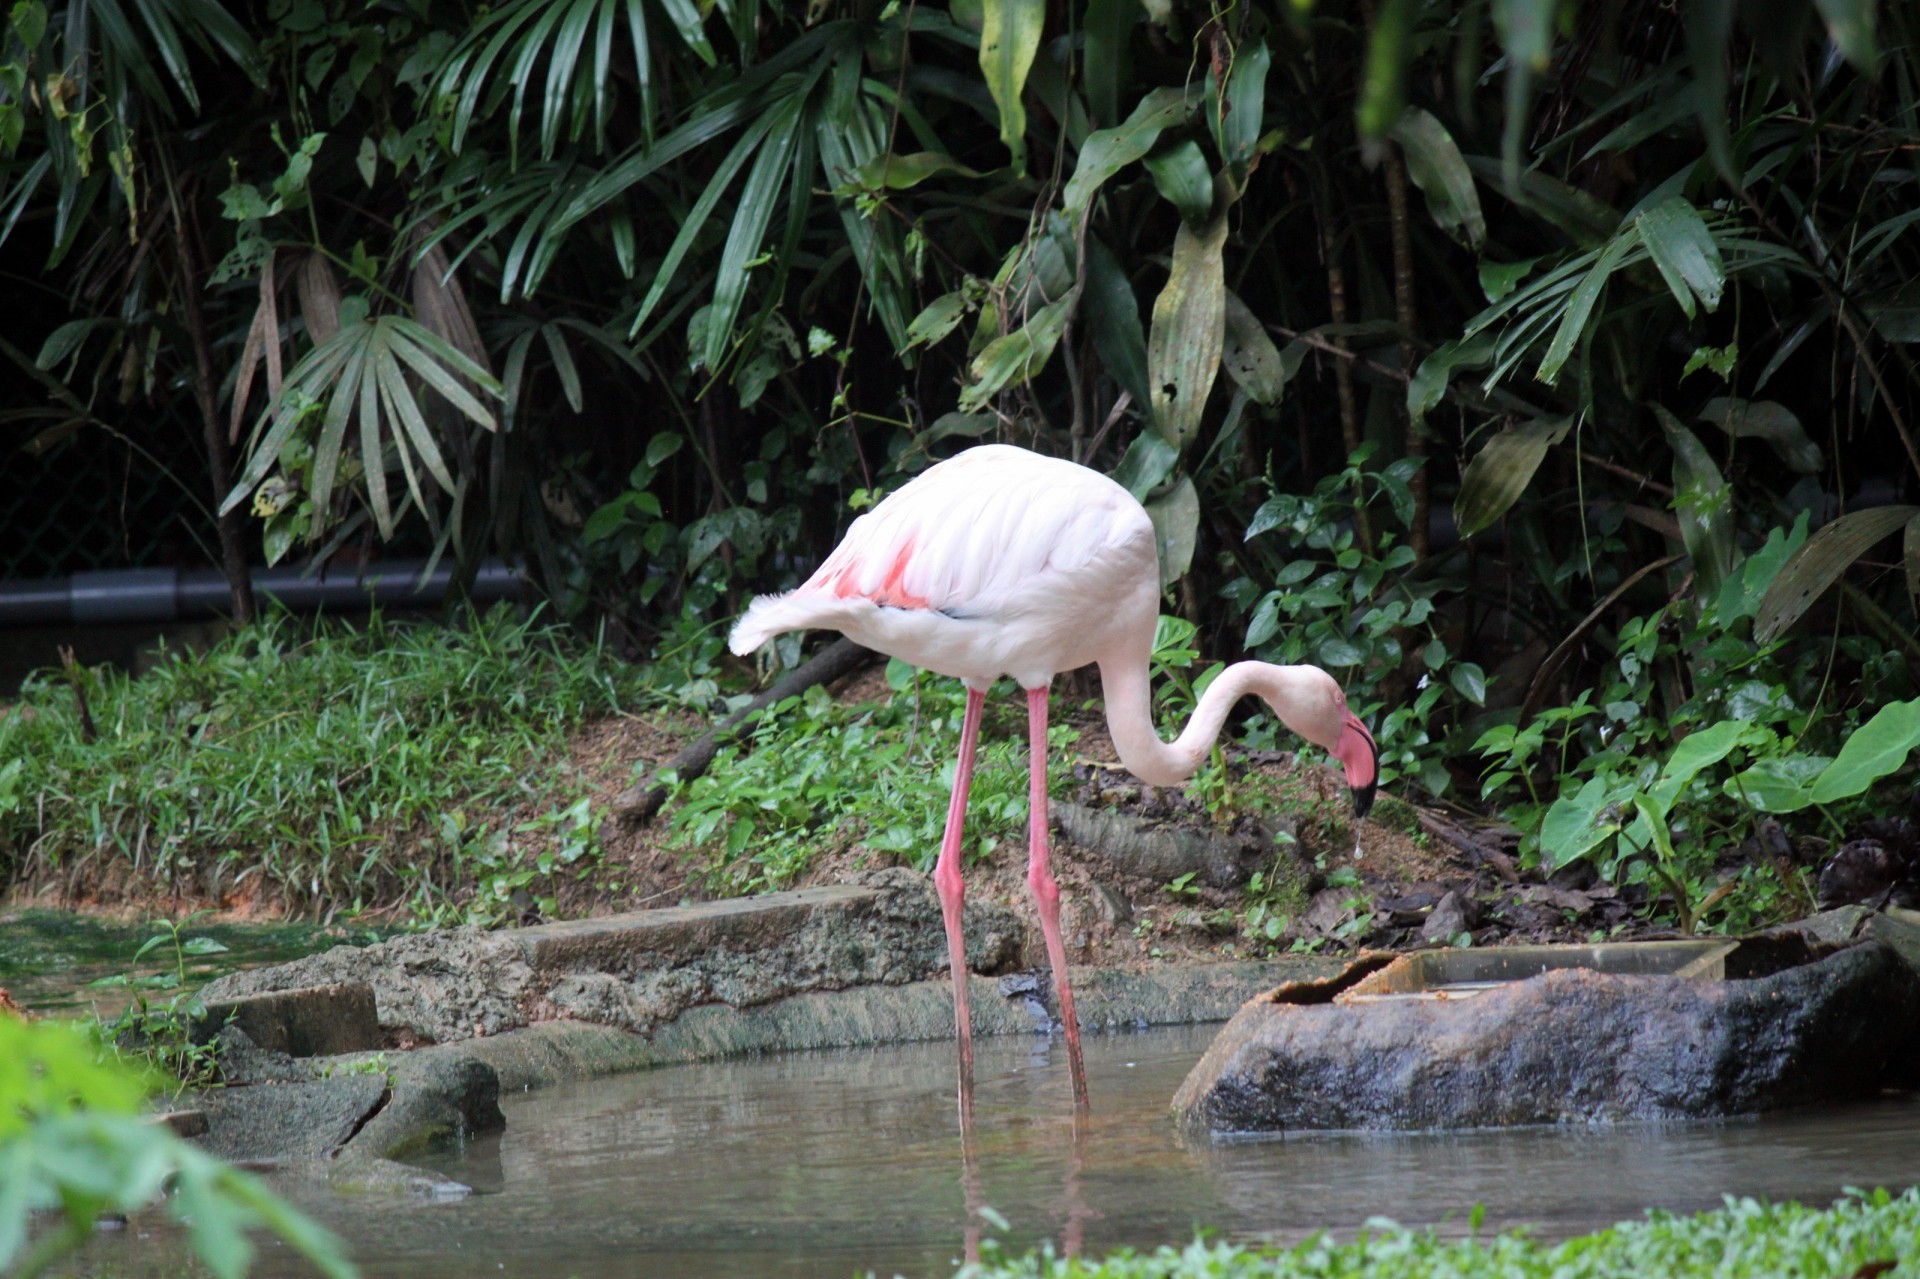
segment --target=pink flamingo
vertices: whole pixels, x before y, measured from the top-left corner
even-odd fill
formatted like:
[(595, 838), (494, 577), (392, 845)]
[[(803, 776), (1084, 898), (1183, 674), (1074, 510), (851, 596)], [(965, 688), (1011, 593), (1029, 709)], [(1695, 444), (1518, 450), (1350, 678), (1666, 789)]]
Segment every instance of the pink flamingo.
[(1190, 776), (1208, 754), (1230, 707), (1245, 693), (1260, 695), (1291, 730), (1342, 762), (1360, 816), (1370, 807), (1377, 775), (1377, 747), (1333, 678), (1318, 668), (1242, 661), (1210, 683), (1179, 739), (1164, 743), (1152, 723), (1148, 674), (1161, 594), (1155, 532), (1143, 507), (1120, 485), (1092, 469), (1003, 444), (975, 447), (930, 468), (854, 522), (842, 542), (805, 584), (792, 592), (756, 598), (730, 635), (732, 651), (747, 654), (775, 635), (801, 629), (833, 629), (872, 649), (962, 681), (967, 690), (958, 765), (934, 878), (943, 911), (953, 981), (962, 1113), (971, 1111), (972, 1058), (962, 920), (961, 839), (985, 692), (1002, 675), (1011, 676), (1028, 694), (1030, 750), (1029, 885), (1034, 897), (1058, 994), (1076, 1103), (1088, 1103), (1083, 1061), (1058, 914), (1059, 890), (1050, 868), (1046, 777), (1048, 692), (1053, 675), (1092, 663), (1099, 665), (1110, 734), (1125, 767), (1151, 785), (1174, 785)]

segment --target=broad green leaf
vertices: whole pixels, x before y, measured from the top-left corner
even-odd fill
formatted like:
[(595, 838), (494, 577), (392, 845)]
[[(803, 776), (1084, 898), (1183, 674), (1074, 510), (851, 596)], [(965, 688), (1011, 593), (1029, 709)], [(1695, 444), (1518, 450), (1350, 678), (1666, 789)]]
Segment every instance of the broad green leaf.
[(973, 306), (963, 290), (956, 290), (936, 298), (923, 309), (908, 326), (909, 346), (936, 344), (954, 330)]
[[(1088, 108), (1095, 124), (1102, 129), (1120, 122), (1121, 91), (1129, 82), (1132, 31), (1143, 15), (1138, 0), (1089, 0), (1085, 10), (1083, 78)], [(1085, 164), (1085, 149), (1083, 145), (1081, 164)]]
[(1461, 696), (1477, 706), (1484, 706), (1487, 692), (1487, 677), (1480, 666), (1471, 662), (1455, 662), (1448, 667), (1447, 673), (1448, 681)]
[(1085, 241), (1086, 267), (1085, 290), (1079, 312), (1080, 319), (1109, 375), (1129, 394), (1143, 418), (1152, 412), (1146, 337), (1141, 323), (1140, 308), (1130, 281), (1115, 255), (1099, 240), (1089, 235)]
[(1797, 416), (1785, 406), (1773, 401), (1749, 401), (1735, 397), (1717, 397), (1702, 405), (1697, 420), (1711, 422), (1735, 438), (1754, 438), (1764, 440), (1790, 468), (1800, 474), (1816, 474), (1823, 465), (1823, 454), (1819, 445), (1810, 439)]
[(1430, 216), (1443, 231), (1477, 253), (1484, 244), (1487, 228), (1473, 177), (1457, 144), (1438, 119), (1418, 107), (1403, 111), (1389, 133), (1402, 149), (1410, 179), (1425, 194)]
[(1653, 406), (1674, 455), (1672, 478), (1676, 494), (1673, 505), (1678, 517), (1683, 540), (1694, 566), (1702, 596), (1716, 592), (1731, 570), (1735, 553), (1733, 513), (1726, 483), (1716, 463), (1695, 434), (1662, 406)]
[(1469, 537), (1500, 519), (1526, 489), (1548, 448), (1562, 440), (1571, 425), (1570, 417), (1551, 421), (1534, 421), (1511, 427), (1490, 439), (1464, 470), (1453, 510), (1462, 537)]
[(1696, 119), (1714, 167), (1729, 184), (1738, 184), (1739, 176), (1733, 162), (1728, 100), (1728, 66), (1735, 0), (1690, 0), (1681, 10), (1686, 36), (1688, 60), (1693, 70), (1692, 92)]
[(1683, 197), (1675, 195), (1643, 211), (1635, 218), (1641, 237), (1667, 285), (1689, 319), (1695, 315), (1695, 296), (1709, 313), (1717, 309), (1724, 290), (1726, 272), (1719, 249), (1699, 212)]
[(1368, 40), (1364, 74), (1356, 110), (1356, 119), (1361, 138), (1371, 143), (1385, 135), (1401, 120), (1405, 106), (1407, 70), (1410, 56), (1413, 18), (1421, 7), (1417, 0), (1384, 0), (1375, 10)]
[(1795, 754), (1761, 759), (1723, 784), (1722, 791), (1727, 797), (1745, 801), (1761, 811), (1778, 814), (1796, 812), (1813, 803), (1812, 784), (1831, 762), (1828, 756)]
[(1202, 232), (1196, 233), (1184, 222), (1177, 228), (1168, 282), (1154, 302), (1148, 345), (1148, 367), (1155, 426), (1174, 445), (1183, 447), (1199, 428), (1208, 395), (1218, 374), (1225, 336), (1224, 266), (1223, 253), (1229, 220), (1223, 214)]
[(1000, 138), (1010, 151), (1012, 171), (1018, 176), (1026, 175), (1026, 118), (1021, 96), (1040, 42), (1045, 14), (1045, 0), (984, 0), (979, 61), (990, 93), (1000, 115)]
[(1197, 539), (1199, 516), (1199, 503), (1197, 491), (1191, 478), (1183, 475), (1169, 492), (1145, 506), (1155, 531), (1160, 564), (1161, 586), (1163, 591), (1184, 576), (1190, 566)]
[(1575, 795), (1559, 797), (1549, 808), (1543, 820), (1540, 835), (1540, 851), (1542, 870), (1549, 873), (1584, 858), (1602, 843), (1618, 834), (1623, 826), (1619, 806), (1633, 794), (1633, 786), (1597, 776), (1589, 779)]
[(1536, 373), (1537, 379), (1550, 385), (1555, 383), (1576, 342), (1585, 332), (1588, 319), (1606, 283), (1639, 239), (1637, 228), (1627, 228), (1614, 238), (1599, 255), (1593, 266), (1574, 289), (1568, 300), (1567, 308)]
[(1863, 509), (1845, 514), (1820, 529), (1780, 571), (1762, 601), (1753, 623), (1756, 642), (1766, 645), (1800, 618), (1819, 596), (1829, 589), (1860, 556), (1920, 515), (1920, 507), (1905, 505)]
[(1037, 374), (1047, 363), (1064, 329), (1074, 298), (1069, 295), (1036, 311), (1024, 326), (989, 343), (971, 363), (969, 370), (972, 380), (959, 397), (961, 412), (971, 413), (980, 410), (992, 396)]
[(1110, 476), (1137, 499), (1143, 501), (1172, 474), (1179, 458), (1179, 450), (1156, 431), (1145, 430), (1138, 434)]
[(1195, 228), (1205, 227), (1211, 216), (1215, 200), (1213, 177), (1204, 156), (1196, 143), (1187, 139), (1162, 154), (1147, 157), (1144, 162), (1160, 194), (1178, 208), (1186, 225)]
[(1815, 0), (1816, 5), (1826, 23), (1829, 35), (1844, 57), (1860, 72), (1871, 75), (1877, 58), (1876, 19), (1879, 6), (1876, 0)]
[(1216, 138), (1222, 157), (1240, 175), (1253, 157), (1263, 130), (1265, 87), (1271, 59), (1265, 40), (1260, 39), (1234, 49), (1231, 71), (1223, 99), (1223, 114), (1218, 116)]
[(1916, 611), (1920, 613), (1920, 512), (1906, 524), (1903, 540), (1903, 551), (1908, 589)]
[(967, 178), (978, 178), (982, 174), (944, 153), (924, 151), (905, 154), (882, 154), (862, 165), (856, 174), (857, 185), (870, 190), (898, 190), (909, 189), (938, 174), (955, 173)]
[(1911, 701), (1888, 703), (1846, 740), (1839, 754), (1811, 786), (1811, 799), (1818, 804), (1828, 804), (1863, 793), (1875, 782), (1901, 768), (1916, 746), (1920, 746), (1920, 697)]
[(1179, 90), (1160, 87), (1147, 94), (1122, 125), (1093, 132), (1081, 147), (1075, 171), (1065, 188), (1061, 205), (1071, 213), (1084, 214), (1100, 187), (1127, 165), (1144, 157), (1157, 141), (1163, 130), (1183, 120), (1187, 110), (1186, 96)]
[(1493, 341), (1490, 335), (1483, 333), (1469, 338), (1459, 339), (1443, 345), (1423, 360), (1409, 381), (1407, 392), (1407, 406), (1410, 419), (1416, 424), (1423, 422), (1426, 416), (1443, 399), (1455, 368), (1483, 368), (1492, 358)]
[(1920, 280), (1907, 280), (1896, 287), (1869, 294), (1861, 298), (1859, 304), (1877, 334), (1887, 341), (1907, 344), (1920, 342)]
[(1233, 381), (1258, 403), (1270, 406), (1280, 402), (1290, 372), (1272, 340), (1259, 320), (1237, 295), (1229, 290), (1224, 293), (1226, 308), (1222, 358), (1222, 366)]
[(1761, 731), (1743, 721), (1729, 719), (1691, 733), (1675, 748), (1650, 791), (1651, 796), (1659, 802), (1663, 810), (1670, 809), (1684, 790), (1701, 771), (1718, 763), (1736, 748), (1750, 741), (1753, 734)]
[(203, 955), (227, 953), (230, 948), (213, 937), (201, 936), (189, 939), (182, 943), (181, 948), (183, 954), (196, 956)]
[(1786, 561), (1806, 543), (1808, 536), (1808, 512), (1801, 511), (1790, 530), (1772, 528), (1763, 544), (1745, 558), (1723, 586), (1715, 606), (1715, 614), (1721, 627), (1729, 626), (1736, 618), (1754, 616), (1765, 593)]

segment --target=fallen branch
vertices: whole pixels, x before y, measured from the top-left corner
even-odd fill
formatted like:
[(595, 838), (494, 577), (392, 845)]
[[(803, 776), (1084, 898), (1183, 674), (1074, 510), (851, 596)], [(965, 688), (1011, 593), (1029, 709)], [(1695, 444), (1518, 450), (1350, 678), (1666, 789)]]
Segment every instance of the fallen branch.
[(784, 676), (642, 780), (618, 795), (609, 807), (615, 819), (642, 825), (655, 815), (669, 794), (670, 784), (662, 775), (671, 771), (682, 782), (703, 775), (721, 748), (736, 739), (758, 712), (818, 684), (826, 684), (859, 670), (880, 655), (842, 637)]

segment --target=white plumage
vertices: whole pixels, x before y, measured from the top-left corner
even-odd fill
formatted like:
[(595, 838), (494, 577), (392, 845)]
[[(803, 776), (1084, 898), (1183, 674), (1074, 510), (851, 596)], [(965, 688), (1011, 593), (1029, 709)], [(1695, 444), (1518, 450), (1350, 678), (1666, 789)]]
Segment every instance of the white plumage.
[(983, 689), (1004, 674), (1028, 688), (1041, 686), (1054, 674), (1099, 660), (1112, 646), (1151, 636), (1157, 609), (1157, 562), (1153, 528), (1142, 506), (1117, 483), (1090, 469), (1004, 445), (988, 445), (969, 450), (928, 470), (855, 521), (841, 543), (805, 584), (790, 593), (756, 599), (731, 635), (735, 653), (748, 653), (775, 634), (797, 629), (835, 629), (877, 650)]
[(1242, 661), (1221, 673), (1203, 694), (1185, 731), (1172, 744), (1160, 740), (1151, 720), (1149, 672), (1160, 594), (1154, 529), (1141, 504), (1111, 479), (1084, 467), (1003, 445), (975, 447), (931, 468), (854, 522), (842, 542), (806, 583), (792, 592), (755, 599), (729, 639), (734, 653), (748, 653), (776, 634), (801, 629), (835, 629), (867, 647), (963, 680), (969, 692), (953, 796), (934, 878), (942, 904), (954, 984), (963, 1115), (971, 1110), (971, 1054), (961, 914), (960, 835), (985, 691), (1004, 673), (1027, 689), (1031, 767), (1028, 875), (1056, 982), (1076, 1101), (1086, 1104), (1086, 1086), (1048, 848), (1045, 775), (1047, 692), (1052, 676), (1093, 662), (1100, 668), (1109, 732), (1125, 766), (1151, 784), (1172, 785), (1191, 775), (1214, 742), (1229, 707), (1245, 693), (1259, 694), (1289, 727), (1342, 761), (1361, 816), (1371, 801), (1377, 769), (1376, 747), (1332, 678), (1316, 668)]

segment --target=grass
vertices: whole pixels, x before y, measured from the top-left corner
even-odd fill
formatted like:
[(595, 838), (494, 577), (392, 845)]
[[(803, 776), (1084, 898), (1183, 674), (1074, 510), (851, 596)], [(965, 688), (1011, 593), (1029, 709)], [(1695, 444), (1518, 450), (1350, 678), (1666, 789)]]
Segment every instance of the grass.
[[(751, 741), (722, 751), (706, 774), (677, 789), (681, 803), (671, 818), (673, 839), (715, 887), (735, 893), (775, 889), (792, 884), (823, 852), (855, 846), (930, 871), (942, 838), (966, 694), (957, 680), (920, 675), (896, 661), (888, 670), (896, 694), (886, 702), (842, 705), (817, 686), (772, 708), (762, 717)], [(1024, 846), (1028, 782), (1025, 701), (1004, 681), (987, 699), (968, 810), (966, 856), (981, 859), (1007, 838)], [(1054, 722), (1048, 736), (1056, 757), (1078, 737), (1072, 726)], [(1056, 767), (1048, 776), (1055, 792), (1067, 786), (1067, 770)]]
[(1537, 1243), (1521, 1232), (1451, 1240), (1381, 1222), (1348, 1243), (1320, 1235), (1289, 1249), (1202, 1241), (1143, 1253), (1123, 1251), (1095, 1260), (1057, 1257), (1047, 1250), (965, 1267), (958, 1279), (1654, 1279), (1846, 1279), (1850, 1276), (1910, 1279), (1920, 1275), (1920, 1188), (1896, 1196), (1884, 1190), (1852, 1194), (1825, 1209), (1729, 1198), (1723, 1208), (1688, 1216), (1652, 1211), (1644, 1221), (1627, 1223), (1555, 1244)]
[[(646, 673), (564, 633), (499, 609), (459, 626), (397, 623), (376, 615), (359, 627), (271, 618), (200, 653), (173, 652), (142, 677), (103, 667), (78, 675), (95, 730), (89, 741), (74, 688), (58, 672), (35, 675), (0, 719), (0, 870), (16, 883), (59, 883), (104, 892), (117, 884), (215, 899), (249, 894), (296, 911), (398, 907), (418, 921), (436, 921), (591, 862), (592, 841), (577, 837), (582, 783), (540, 772), (564, 754), (567, 733), (591, 715), (615, 712), (647, 698)], [(543, 872), (530, 848), (559, 847)]]

